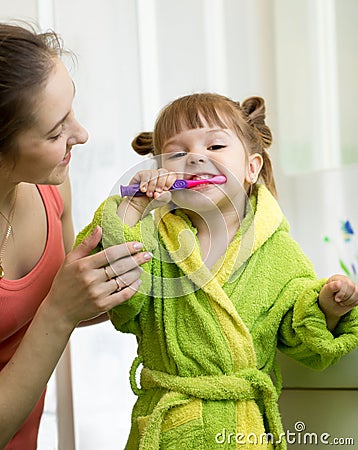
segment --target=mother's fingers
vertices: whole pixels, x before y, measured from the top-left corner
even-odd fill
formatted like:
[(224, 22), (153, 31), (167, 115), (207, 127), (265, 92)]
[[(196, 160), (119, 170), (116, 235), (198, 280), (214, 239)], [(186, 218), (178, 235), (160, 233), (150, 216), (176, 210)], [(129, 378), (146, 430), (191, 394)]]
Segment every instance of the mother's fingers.
[(110, 290), (110, 294), (112, 294), (118, 292), (127, 287), (131, 285), (137, 280), (138, 280), (142, 272), (142, 268), (138, 267), (137, 268), (125, 273), (124, 275), (113, 278), (108, 285)]
[(101, 272), (103, 269), (103, 273), (101, 274), (101, 278), (108, 281), (116, 277), (119, 277), (136, 268), (142, 264), (149, 261), (152, 257), (152, 254), (149, 252), (140, 252), (132, 256), (124, 257), (99, 269)]
[(133, 269), (148, 261), (152, 258), (152, 254), (149, 252), (141, 252), (131, 256), (125, 257), (113, 262), (110, 266), (115, 276), (120, 276)]
[(115, 292), (107, 298), (108, 300), (108, 305), (106, 309), (107, 311), (120, 304), (130, 299), (138, 290), (141, 284), (141, 280), (137, 279), (136, 281), (117, 292)]
[(100, 226), (96, 226), (90, 235), (85, 238), (76, 248), (69, 252), (66, 258), (69, 263), (71, 263), (84, 257), (88, 257), (91, 253), (96, 247), (100, 241), (102, 236), (102, 230)]
[(111, 276), (109, 270), (109, 266), (104, 266), (103, 268), (104, 270), (106, 281), (110, 281), (113, 276)]
[[(91, 299), (90, 303), (92, 303), (96, 310), (96, 313), (101, 313), (106, 312), (115, 306), (127, 300), (135, 294), (141, 283), (140, 276), (143, 270), (141, 267), (137, 266), (133, 269), (120, 276), (104, 281), (103, 276), (101, 281), (98, 280), (91, 284), (91, 287), (88, 292), (87, 301)], [(100, 270), (104, 273), (103, 268)]]
[(88, 256), (86, 259), (88, 263), (88, 267), (93, 269), (97, 269), (101, 267), (107, 266), (117, 260), (126, 257), (133, 255), (141, 251), (144, 245), (139, 242), (134, 241), (134, 242), (125, 243), (111, 246), (95, 254)]

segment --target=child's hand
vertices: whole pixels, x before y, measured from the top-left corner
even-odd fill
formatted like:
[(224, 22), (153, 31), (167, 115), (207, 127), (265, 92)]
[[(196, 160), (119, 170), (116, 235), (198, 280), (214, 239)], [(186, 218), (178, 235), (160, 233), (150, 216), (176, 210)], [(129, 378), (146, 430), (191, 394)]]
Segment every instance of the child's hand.
[(358, 305), (358, 287), (352, 280), (345, 276), (341, 275), (334, 275), (329, 278), (321, 290), (318, 301), (320, 307), (326, 316), (328, 329), (332, 330), (336, 326), (340, 318)]
[(172, 185), (173, 185), (177, 178), (177, 174), (173, 172), (169, 172), (165, 169), (162, 168), (157, 170), (147, 170), (141, 171), (136, 174), (131, 181), (131, 183), (139, 183), (141, 191), (146, 194), (147, 197), (157, 199), (161, 196), (161, 201), (168, 202), (163, 199), (171, 198), (169, 190)]
[(140, 190), (146, 195), (142, 196), (127, 197), (123, 202), (121, 202), (117, 210), (117, 214), (124, 222), (130, 226), (133, 226), (152, 210), (169, 203), (172, 198), (170, 188), (178, 178), (178, 174), (171, 172), (169, 172), (165, 169), (160, 169), (156, 170), (146, 170), (138, 172), (129, 183), (138, 183), (140, 186)]

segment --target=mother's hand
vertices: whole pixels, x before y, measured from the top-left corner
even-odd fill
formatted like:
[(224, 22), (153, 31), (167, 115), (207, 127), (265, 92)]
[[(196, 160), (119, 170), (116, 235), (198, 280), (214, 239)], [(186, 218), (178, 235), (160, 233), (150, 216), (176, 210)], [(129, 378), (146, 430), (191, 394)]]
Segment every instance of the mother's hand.
[(110, 247), (98, 253), (91, 255), (91, 251), (96, 247), (102, 237), (102, 231), (100, 227), (96, 227), (92, 234), (88, 237), (66, 256), (65, 260), (55, 278), (50, 291), (46, 299), (47, 303), (58, 311), (58, 318), (65, 322), (67, 326), (74, 327), (80, 322), (90, 319), (110, 310), (115, 306), (131, 298), (140, 286), (141, 264), (150, 260), (152, 256), (149, 252), (141, 252), (142, 244), (135, 242), (131, 242)]

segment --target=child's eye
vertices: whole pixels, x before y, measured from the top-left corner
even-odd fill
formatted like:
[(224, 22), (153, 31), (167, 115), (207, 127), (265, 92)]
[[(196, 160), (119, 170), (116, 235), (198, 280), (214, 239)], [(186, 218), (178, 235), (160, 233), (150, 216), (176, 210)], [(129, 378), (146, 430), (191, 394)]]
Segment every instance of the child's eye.
[(219, 150), (226, 147), (225, 145), (217, 144), (218, 145), (213, 145), (209, 147), (208, 146), (208, 150)]
[(169, 155), (169, 159), (179, 158), (184, 156), (187, 154), (184, 152), (177, 152), (173, 153)]

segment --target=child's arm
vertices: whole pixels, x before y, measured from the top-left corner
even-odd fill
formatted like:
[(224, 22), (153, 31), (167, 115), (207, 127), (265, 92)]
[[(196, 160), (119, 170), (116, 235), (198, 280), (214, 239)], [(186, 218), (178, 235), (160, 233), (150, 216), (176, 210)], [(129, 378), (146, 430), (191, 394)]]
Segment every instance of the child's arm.
[(327, 323), (327, 328), (331, 331), (333, 331), (341, 317), (358, 305), (358, 287), (352, 280), (345, 276), (341, 275), (334, 275), (329, 278), (324, 286), (323, 286), (319, 296), (318, 302), (321, 309), (325, 315)]
[(152, 210), (165, 205), (171, 201), (171, 193), (169, 189), (177, 179), (177, 174), (169, 172), (165, 169), (160, 169), (156, 170), (146, 170), (138, 172), (131, 181), (131, 183), (138, 183), (140, 186), (140, 190), (146, 194), (146, 195), (138, 197), (128, 197), (123, 200), (118, 207), (117, 212), (119, 218), (121, 218), (124, 223), (131, 227), (135, 225), (146, 215)]

